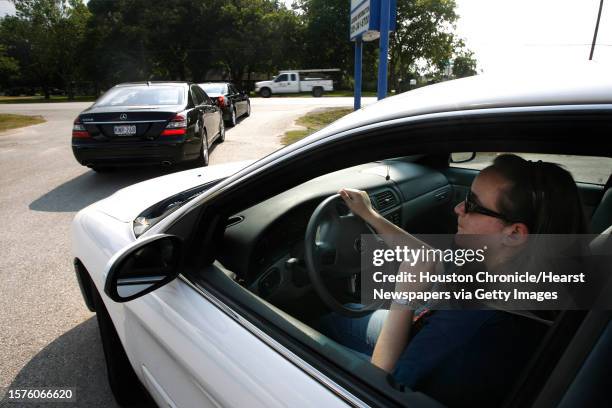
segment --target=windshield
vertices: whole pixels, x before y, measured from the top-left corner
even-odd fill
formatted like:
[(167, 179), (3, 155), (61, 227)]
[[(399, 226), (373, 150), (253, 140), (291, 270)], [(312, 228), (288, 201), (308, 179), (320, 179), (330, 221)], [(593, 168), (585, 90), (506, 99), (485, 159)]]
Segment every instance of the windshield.
[(119, 87), (113, 88), (106, 93), (96, 102), (95, 106), (120, 106), (143, 105), (183, 105), (184, 91), (183, 87), (175, 86), (152, 86), (138, 85), (131, 87)]
[(208, 84), (200, 84), (200, 87), (204, 89), (206, 93), (211, 94), (224, 94), (228, 92), (226, 90), (227, 88), (225, 84), (211, 83)]

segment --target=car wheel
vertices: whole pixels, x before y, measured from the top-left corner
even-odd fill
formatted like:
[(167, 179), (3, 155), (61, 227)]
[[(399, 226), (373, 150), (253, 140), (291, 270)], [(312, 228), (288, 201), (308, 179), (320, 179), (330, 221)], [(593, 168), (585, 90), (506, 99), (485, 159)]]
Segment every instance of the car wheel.
[(199, 157), (198, 156), (197, 163), (198, 165), (204, 167), (204, 166), (208, 166), (209, 162), (209, 152), (206, 132), (204, 131), (202, 136), (202, 140)]
[(315, 87), (314, 89), (313, 87), (312, 93), (314, 97), (321, 97), (323, 94), (323, 89), (320, 87)]
[(225, 127), (224, 122), (225, 121), (221, 120), (219, 126), (219, 134), (218, 139), (220, 144), (221, 143), (225, 141)]
[(251, 114), (251, 108), (250, 101), (247, 101), (247, 109), (245, 115), (245, 117), (249, 117)]
[(235, 106), (233, 106), (231, 111), (231, 115), (229, 123), (230, 126), (232, 127), (236, 126), (237, 119), (236, 110)]
[(260, 90), (260, 95), (264, 98), (269, 98), (271, 96), (271, 92), (269, 88), (264, 88)]
[(121, 406), (152, 406), (153, 401), (144, 388), (136, 374), (128, 358), (111, 319), (99, 294), (91, 281), (93, 297), (100, 334), (106, 363), (109, 385), (117, 403)]

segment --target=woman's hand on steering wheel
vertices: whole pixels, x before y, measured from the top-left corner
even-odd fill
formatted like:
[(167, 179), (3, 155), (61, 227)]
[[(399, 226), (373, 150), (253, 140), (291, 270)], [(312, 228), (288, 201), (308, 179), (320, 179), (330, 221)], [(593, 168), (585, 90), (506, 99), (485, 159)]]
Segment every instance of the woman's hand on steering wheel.
[(351, 212), (364, 220), (364, 221), (369, 222), (377, 213), (373, 208), (369, 196), (365, 191), (347, 188), (343, 188), (338, 192), (340, 196), (346, 204)]

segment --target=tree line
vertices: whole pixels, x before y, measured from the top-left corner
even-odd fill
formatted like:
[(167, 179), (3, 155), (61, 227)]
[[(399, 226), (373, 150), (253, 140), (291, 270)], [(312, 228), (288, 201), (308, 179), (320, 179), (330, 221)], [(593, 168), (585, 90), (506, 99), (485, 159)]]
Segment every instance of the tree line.
[[(0, 89), (23, 88), (40, 89), (47, 99), (56, 89), (63, 89), (71, 98), (76, 94), (96, 94), (120, 82), (151, 80), (172, 80), (205, 81), (214, 72), (247, 88), (256, 79), (266, 79), (280, 69), (341, 68), (340, 87), (352, 88), (354, 45), (349, 40), (349, 0), (295, 0), (290, 9), (278, 0), (90, 0), (85, 4), (83, 0), (12, 0), (17, 13), (0, 19)], [(397, 0), (397, 30), (390, 35), (389, 56), (389, 88), (401, 89), (411, 79), (425, 75), (435, 81), (449, 74), (450, 65), (455, 78), (476, 74), (476, 59), (454, 32), (457, 18), (455, 0)], [(377, 73), (378, 41), (364, 44), (363, 61), (365, 85), (374, 83)]]

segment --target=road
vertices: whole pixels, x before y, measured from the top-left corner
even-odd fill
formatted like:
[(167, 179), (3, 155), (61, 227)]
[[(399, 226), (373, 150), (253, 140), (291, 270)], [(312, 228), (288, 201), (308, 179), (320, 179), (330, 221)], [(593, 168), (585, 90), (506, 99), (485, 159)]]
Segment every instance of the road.
[[(0, 396), (2, 388), (76, 387), (77, 403), (71, 406), (88, 407), (116, 407), (106, 380), (105, 366), (95, 318), (85, 307), (73, 271), (71, 251), (70, 224), (76, 212), (128, 185), (177, 170), (173, 168), (139, 169), (99, 174), (79, 165), (72, 155), (70, 144), (72, 121), (89, 103), (0, 105), (0, 113), (42, 115), (48, 122), (30, 127), (0, 133), (0, 213), (3, 217), (0, 238)], [(352, 106), (352, 98), (253, 98), (252, 103), (252, 116), (244, 119), (234, 128), (227, 130), (226, 142), (211, 149), (211, 164), (262, 157), (280, 148), (280, 137), (298, 117), (319, 107)], [(363, 104), (372, 103), (374, 98), (363, 98)], [(52, 402), (40, 406), (53, 407)]]

